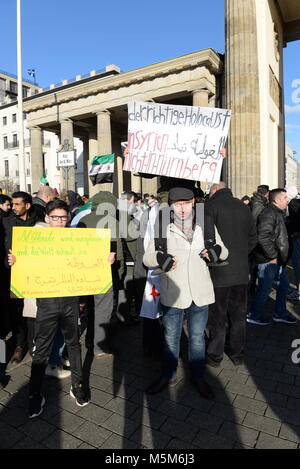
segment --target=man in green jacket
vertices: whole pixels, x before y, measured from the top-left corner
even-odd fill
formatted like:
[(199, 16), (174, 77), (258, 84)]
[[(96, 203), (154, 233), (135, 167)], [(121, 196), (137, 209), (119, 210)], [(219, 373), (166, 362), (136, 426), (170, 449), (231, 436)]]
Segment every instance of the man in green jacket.
[(116, 217), (117, 207), (117, 200), (115, 196), (109, 192), (105, 191), (101, 191), (93, 196), (92, 201), (91, 213), (83, 217), (76, 227), (83, 228), (111, 228), (111, 254), (115, 253), (114, 259), (111, 260), (112, 266), (112, 274), (113, 286), (109, 291), (103, 294), (94, 295), (94, 309), (95, 313), (94, 324), (94, 358), (100, 358), (109, 355), (110, 350), (108, 345), (107, 334), (113, 310), (114, 292), (119, 289), (120, 281), (124, 271), (124, 260), (121, 239), (119, 236), (119, 224)]

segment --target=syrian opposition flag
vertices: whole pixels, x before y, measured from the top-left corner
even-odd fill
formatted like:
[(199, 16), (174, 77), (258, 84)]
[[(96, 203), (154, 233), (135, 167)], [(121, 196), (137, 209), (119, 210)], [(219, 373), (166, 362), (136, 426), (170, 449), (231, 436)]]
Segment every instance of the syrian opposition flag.
[[(144, 292), (142, 305), (140, 313), (140, 317), (145, 317), (151, 319), (157, 319), (161, 315), (160, 292), (160, 273), (157, 273), (157, 269), (153, 268), (148, 268), (147, 279)], [(154, 237), (154, 229), (155, 223), (158, 213), (158, 205), (154, 205), (150, 210), (146, 231), (144, 238), (144, 250), (146, 251), (149, 243), (152, 237)]]
[(93, 185), (104, 183), (113, 182), (114, 164), (114, 154), (109, 154), (111, 155), (96, 156), (93, 158), (89, 172), (89, 176), (91, 181)]

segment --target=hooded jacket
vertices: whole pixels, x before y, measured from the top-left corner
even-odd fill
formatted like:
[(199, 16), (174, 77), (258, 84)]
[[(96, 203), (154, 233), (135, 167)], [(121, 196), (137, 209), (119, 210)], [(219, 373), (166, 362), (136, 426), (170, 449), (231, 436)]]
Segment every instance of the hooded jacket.
[(119, 235), (119, 224), (116, 217), (117, 209), (117, 200), (114, 195), (107, 191), (101, 191), (92, 197), (91, 213), (81, 218), (77, 226), (79, 228), (111, 228), (111, 251), (116, 253), (115, 261), (112, 265), (112, 276), (114, 289), (118, 289), (120, 285), (120, 281), (124, 272), (124, 259), (121, 239)]
[(69, 201), (69, 209), (71, 213), (72, 214), (76, 214), (76, 212), (79, 208), (78, 202), (77, 199), (77, 195), (74, 191), (70, 190), (68, 190), (67, 193)]
[(39, 221), (43, 222), (45, 221), (46, 209), (46, 202), (41, 199), (38, 197), (34, 197), (33, 200), (33, 204)]
[(251, 200), (251, 209), (254, 220), (257, 222), (258, 217), (267, 205), (268, 203), (268, 199), (264, 196), (258, 192), (254, 192), (252, 197)]

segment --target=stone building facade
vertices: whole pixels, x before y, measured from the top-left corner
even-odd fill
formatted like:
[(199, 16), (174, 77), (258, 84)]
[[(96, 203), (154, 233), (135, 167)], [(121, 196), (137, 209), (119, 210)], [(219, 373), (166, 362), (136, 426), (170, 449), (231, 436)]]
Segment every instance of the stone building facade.
[(295, 156), (295, 152), (293, 150), (289, 145), (286, 145), (285, 150), (285, 184), (287, 187), (290, 186), (296, 186), (298, 189), (299, 183), (298, 175), (299, 171), (299, 165), (298, 161)]
[[(0, 106), (0, 187), (10, 193), (15, 190), (19, 190), (19, 156), (20, 151), (18, 133), (18, 119), (17, 104), (13, 101), (8, 104)], [(57, 136), (52, 132), (43, 131), (41, 137), (42, 141), (41, 152), (42, 165), (43, 169), (42, 173), (45, 174), (50, 185), (60, 191), (61, 187), (60, 173), (57, 167), (57, 150), (60, 144)], [(32, 192), (31, 167), (31, 143), (30, 132), (27, 125), (27, 116), (25, 112), (23, 116), (24, 134), (24, 150), (26, 183), (26, 190), (31, 193)], [(84, 190), (83, 181), (83, 145), (80, 139), (74, 138), (74, 146), (76, 150), (76, 185), (75, 189), (82, 195)]]
[(225, 106), (232, 110), (232, 119), (228, 143), (227, 180), (236, 195), (251, 194), (258, 184), (267, 184), (271, 187), (283, 186), (285, 181), (285, 152), (283, 86), (283, 48), (288, 42), (300, 39), (300, 2), (296, 0), (225, 0), (226, 35), (225, 70), (226, 92)]
[[(97, 74), (93, 73), (87, 78), (77, 77), (77, 81), (70, 83), (65, 82), (61, 86), (52, 88), (24, 101), (24, 109), (28, 116), (28, 126), (31, 130), (32, 187), (36, 191), (42, 170), (41, 150), (43, 130), (53, 132), (59, 136), (62, 146), (67, 140), (70, 151), (74, 145), (74, 136), (83, 141), (84, 167), (84, 191), (91, 195), (100, 189), (91, 186), (88, 179), (88, 168), (94, 156), (115, 153), (116, 157), (114, 180), (114, 187), (104, 185), (100, 188), (111, 190), (117, 195), (124, 189), (131, 188), (137, 192), (156, 192), (158, 183), (157, 178), (151, 179), (142, 178), (137, 175), (122, 171), (122, 161), (121, 142), (127, 140), (127, 102), (134, 100), (200, 106), (221, 106), (223, 61), (221, 57), (211, 49), (207, 49), (121, 74), (117, 66), (107, 66), (104, 72)], [(75, 188), (75, 170), (70, 172), (69, 188)]]

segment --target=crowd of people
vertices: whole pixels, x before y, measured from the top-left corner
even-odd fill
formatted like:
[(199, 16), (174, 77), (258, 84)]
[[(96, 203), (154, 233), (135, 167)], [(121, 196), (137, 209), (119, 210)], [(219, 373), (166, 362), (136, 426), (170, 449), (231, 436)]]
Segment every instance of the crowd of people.
[[(191, 381), (201, 396), (213, 400), (213, 391), (205, 379), (205, 366), (220, 367), (225, 352), (236, 367), (244, 363), (246, 323), (265, 327), (271, 323), (264, 315), (266, 303), (272, 287), (276, 288), (276, 301), (272, 321), (287, 325), (296, 324), (296, 319), (287, 312), (286, 300), (300, 300), (300, 198), (296, 187), (270, 189), (265, 185), (260, 185), (252, 195), (237, 200), (224, 182), (213, 184), (205, 195), (194, 182), (161, 178), (162, 186), (156, 195), (138, 194), (132, 191), (124, 191), (118, 199), (109, 192), (101, 190), (90, 199), (70, 191), (58, 192), (50, 187), (41, 185), (37, 193), (32, 195), (21, 191), (8, 195), (0, 194), (0, 247), (1, 291), (0, 338), (14, 343), (11, 362), (20, 363), (28, 351), (32, 358), (31, 375), (29, 385), (29, 418), (35, 418), (42, 413), (45, 403), (43, 384), (45, 374), (60, 379), (71, 377), (70, 395), (80, 407), (89, 404), (90, 392), (83, 380), (80, 336), (85, 329), (85, 345), (95, 360), (113, 354), (110, 323), (114, 319), (126, 325), (140, 324), (144, 355), (158, 355), (161, 361), (161, 373), (145, 392), (153, 394), (177, 383), (176, 373), (180, 351), (180, 337), (186, 319), (188, 334), (188, 359)], [(116, 228), (111, 237), (110, 255), (107, 260), (111, 265), (113, 285), (108, 292), (92, 296), (48, 298), (39, 298), (29, 301), (13, 297), (10, 291), (10, 269), (18, 261), (12, 249), (13, 227), (89, 228), (110, 227), (113, 223)], [(152, 318), (143, 314), (147, 281), (159, 299), (156, 313)], [(294, 268), (296, 288), (291, 288), (285, 269), (290, 258)], [(110, 205), (109, 215), (98, 207)], [(152, 279), (159, 277), (159, 292)]]

